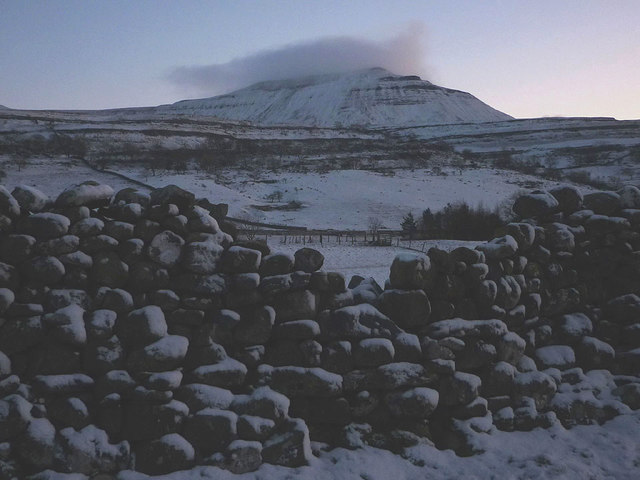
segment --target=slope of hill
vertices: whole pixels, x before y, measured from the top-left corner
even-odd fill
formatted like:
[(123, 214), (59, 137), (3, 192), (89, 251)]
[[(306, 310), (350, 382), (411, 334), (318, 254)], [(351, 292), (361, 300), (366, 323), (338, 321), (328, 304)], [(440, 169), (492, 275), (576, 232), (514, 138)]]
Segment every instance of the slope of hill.
[(399, 76), (380, 68), (374, 68), (349, 73), (315, 76), (287, 80), (262, 82), (225, 95), (197, 100), (186, 100), (157, 108), (162, 112), (213, 116), (223, 119), (244, 121), (264, 125), (298, 125), (328, 127), (337, 126), (399, 127), (417, 125), (488, 122), (507, 120), (513, 118), (494, 109), (468, 93), (437, 86), (416, 76)]

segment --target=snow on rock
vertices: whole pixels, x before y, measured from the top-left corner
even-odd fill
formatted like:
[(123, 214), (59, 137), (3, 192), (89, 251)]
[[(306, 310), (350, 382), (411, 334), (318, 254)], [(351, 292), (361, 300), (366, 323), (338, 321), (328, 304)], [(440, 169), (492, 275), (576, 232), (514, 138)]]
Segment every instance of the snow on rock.
[(35, 213), (37, 213), (41, 211), (49, 204), (50, 200), (48, 196), (36, 188), (26, 185), (18, 185), (10, 194), (16, 199), (19, 204), (21, 209)]
[(154, 236), (148, 248), (148, 254), (151, 259), (157, 263), (165, 267), (171, 267), (178, 263), (181, 256), (183, 246), (185, 243), (184, 239), (171, 231), (166, 230)]
[(86, 392), (92, 388), (95, 382), (91, 376), (78, 373), (76, 374), (39, 375), (33, 379), (33, 388), (38, 392), (50, 395), (64, 395), (82, 393)]
[(426, 418), (430, 416), (438, 405), (439, 398), (439, 394), (436, 390), (424, 387), (417, 387), (403, 392), (390, 393), (385, 398), (385, 403), (395, 417), (402, 418)]
[(193, 370), (187, 377), (195, 383), (203, 383), (209, 385), (223, 387), (229, 387), (242, 384), (247, 373), (247, 367), (240, 362), (232, 358), (228, 358), (216, 364), (204, 365)]
[(499, 320), (481, 320), (471, 321), (458, 318), (444, 320), (430, 324), (427, 329), (429, 336), (438, 339), (448, 337), (455, 337), (460, 338), (469, 337), (489, 339), (493, 338), (504, 337), (508, 332), (506, 324)]
[(393, 322), (374, 307), (374, 306), (367, 304), (361, 304), (345, 307), (335, 310), (329, 315), (319, 318), (322, 334), (332, 338), (362, 338), (374, 336), (391, 337), (401, 332), (400, 328)]
[(185, 337), (177, 335), (168, 335), (150, 344), (141, 349), (132, 351), (127, 359), (127, 366), (131, 371), (138, 372), (146, 371), (151, 372), (161, 372), (174, 369), (180, 366), (186, 355), (189, 344), (189, 340)]
[(80, 305), (72, 304), (68, 306), (57, 310), (53, 313), (49, 314), (43, 316), (43, 321), (51, 333), (53, 337), (62, 342), (75, 346), (81, 346), (85, 344), (87, 340), (87, 334), (85, 326), (84, 317), (85, 310)]
[(146, 345), (163, 337), (167, 334), (168, 329), (164, 314), (160, 307), (153, 305), (149, 305), (132, 311), (124, 318), (118, 318), (116, 325), (116, 332), (124, 344), (129, 345)]
[(427, 257), (409, 253), (401, 253), (396, 256), (391, 265), (390, 274), (390, 281), (392, 288), (408, 290), (423, 288), (429, 270), (431, 266), (429, 258)]
[(564, 345), (551, 345), (536, 349), (535, 356), (540, 369), (553, 368), (557, 368), (561, 370), (565, 370), (574, 366), (576, 361), (575, 354), (571, 347)]
[(331, 397), (339, 395), (342, 391), (342, 377), (337, 374), (329, 372), (320, 368), (309, 368), (289, 366), (277, 367), (271, 371), (269, 384), (271, 388), (288, 396), (295, 397), (303, 396), (310, 397)]
[(484, 253), (487, 259), (492, 260), (499, 260), (513, 256), (518, 251), (518, 244), (514, 238), (510, 235), (505, 235), (505, 236), (493, 239), (486, 243), (477, 246), (476, 248)]
[(516, 200), (513, 206), (514, 213), (522, 218), (528, 218), (547, 215), (555, 212), (559, 205), (558, 201), (553, 195), (546, 191), (542, 190), (536, 190), (520, 196)]
[(212, 408), (225, 409), (229, 408), (235, 398), (232, 392), (226, 389), (204, 384), (191, 383), (180, 387), (177, 391), (175, 395), (177, 399), (185, 403), (191, 411), (198, 411), (207, 408)]
[(108, 204), (114, 194), (114, 190), (107, 185), (100, 184), (94, 181), (88, 181), (65, 189), (57, 198), (55, 202), (56, 206), (61, 207), (69, 207), (86, 206), (91, 208)]
[(246, 415), (270, 419), (275, 421), (279, 421), (287, 417), (290, 404), (290, 400), (284, 395), (275, 391), (266, 386), (257, 388), (249, 395), (235, 395), (231, 408), (240, 415)]
[(93, 425), (89, 425), (78, 431), (71, 428), (66, 428), (59, 431), (59, 448), (56, 452), (56, 456), (62, 464), (67, 472), (76, 472), (91, 475), (99, 473), (115, 473), (130, 467), (130, 450), (129, 443), (125, 441), (114, 444), (110, 443), (106, 432)]

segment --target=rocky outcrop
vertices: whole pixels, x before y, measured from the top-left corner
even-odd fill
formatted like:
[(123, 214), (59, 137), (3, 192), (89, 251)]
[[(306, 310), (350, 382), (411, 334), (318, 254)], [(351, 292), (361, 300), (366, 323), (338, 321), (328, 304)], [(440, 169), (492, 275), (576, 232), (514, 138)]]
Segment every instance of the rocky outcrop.
[(33, 188), (0, 192), (0, 478), (21, 478), (47, 471), (91, 476), (133, 470), (153, 475), (209, 464), (238, 473), (256, 470), (263, 462), (294, 467), (312, 460), (311, 439), (350, 449), (370, 445), (400, 453), (409, 446), (427, 442), (467, 456), (482, 451), (482, 438), (495, 431), (601, 422), (640, 407), (640, 267), (640, 219), (637, 189), (584, 196), (571, 187), (529, 193), (516, 202), (516, 211), (532, 217), (506, 226), (495, 239), (474, 249), (430, 250), (426, 258), (403, 253), (394, 260), (384, 290), (371, 279), (355, 277), (347, 284), (342, 274), (321, 271), (322, 253), (305, 247), (293, 256), (272, 253), (266, 245), (235, 240), (221, 229), (220, 211), (210, 212), (191, 194), (171, 185), (147, 195), (129, 189), (118, 192), (92, 182), (66, 189), (58, 199), (50, 199)]

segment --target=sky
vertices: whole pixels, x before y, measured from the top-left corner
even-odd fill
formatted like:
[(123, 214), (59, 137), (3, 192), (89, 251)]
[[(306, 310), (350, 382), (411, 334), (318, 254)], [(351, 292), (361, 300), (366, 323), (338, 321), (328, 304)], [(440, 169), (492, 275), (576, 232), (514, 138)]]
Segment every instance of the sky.
[(36, 109), (96, 109), (165, 104), (183, 99), (212, 96), (250, 85), (256, 81), (378, 66), (399, 74), (416, 74), (438, 85), (467, 91), (495, 108), (518, 118), (549, 116), (612, 116), (619, 119), (640, 119), (640, 0), (219, 0), (0, 0), (0, 104), (13, 108)]

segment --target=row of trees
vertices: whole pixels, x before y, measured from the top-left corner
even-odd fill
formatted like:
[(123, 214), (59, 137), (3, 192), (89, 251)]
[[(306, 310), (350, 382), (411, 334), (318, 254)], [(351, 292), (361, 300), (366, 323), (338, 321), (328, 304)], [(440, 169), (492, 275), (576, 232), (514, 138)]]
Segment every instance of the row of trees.
[(498, 208), (491, 210), (481, 205), (474, 207), (464, 202), (459, 202), (454, 204), (449, 204), (439, 211), (434, 212), (428, 208), (422, 212), (422, 216), (417, 220), (411, 212), (404, 216), (401, 225), (404, 234), (409, 238), (428, 238), (433, 239), (442, 238), (464, 240), (487, 240), (493, 237), (495, 230), (507, 222), (500, 215)]

